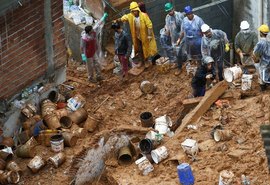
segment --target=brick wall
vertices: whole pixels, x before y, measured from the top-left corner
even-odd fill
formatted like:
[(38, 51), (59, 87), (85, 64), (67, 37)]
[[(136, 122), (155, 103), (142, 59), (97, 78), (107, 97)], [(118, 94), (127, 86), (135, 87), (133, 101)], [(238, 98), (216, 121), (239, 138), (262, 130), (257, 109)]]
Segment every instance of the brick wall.
[[(45, 37), (44, 13), (44, 0), (30, 0), (26, 1), (21, 1), (23, 5), (8, 11), (4, 15), (0, 17), (0, 53), (0, 99), (7, 99), (18, 93), (23, 89), (28, 86), (34, 81), (45, 74), (47, 66)], [(63, 29), (62, 10), (62, 0), (52, 0), (52, 8), (51, 10), (52, 14), (54, 59), (55, 65), (55, 69), (65, 65), (65, 46)]]

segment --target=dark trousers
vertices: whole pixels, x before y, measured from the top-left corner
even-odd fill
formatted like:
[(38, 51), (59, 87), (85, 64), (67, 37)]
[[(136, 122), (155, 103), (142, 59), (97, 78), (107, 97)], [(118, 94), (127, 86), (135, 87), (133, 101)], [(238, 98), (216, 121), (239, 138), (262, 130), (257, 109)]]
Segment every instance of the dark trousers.
[(205, 86), (200, 86), (192, 85), (193, 91), (193, 96), (196, 97), (204, 96), (205, 94)]

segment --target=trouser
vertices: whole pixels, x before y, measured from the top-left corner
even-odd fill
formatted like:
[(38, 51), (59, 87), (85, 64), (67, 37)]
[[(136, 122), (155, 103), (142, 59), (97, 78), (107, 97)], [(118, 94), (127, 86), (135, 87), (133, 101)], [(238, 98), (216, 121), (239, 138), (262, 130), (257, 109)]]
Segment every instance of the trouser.
[(93, 57), (89, 58), (87, 58), (86, 67), (87, 67), (88, 77), (89, 77), (93, 78), (94, 76), (94, 70), (96, 74), (96, 77), (100, 77), (101, 76), (101, 72), (100, 65), (99, 65), (97, 56), (96, 53)]
[(193, 91), (193, 96), (196, 97), (204, 96), (205, 94), (205, 88), (206, 90), (205, 86), (202, 86), (192, 85)]
[(201, 39), (200, 37), (198, 38), (186, 38), (186, 47), (188, 60), (196, 60), (200, 61), (202, 56), (201, 55)]
[(144, 59), (145, 61), (143, 50), (142, 44), (141, 40), (137, 39), (137, 46), (138, 48), (137, 49), (139, 50), (135, 51), (135, 56), (137, 56), (142, 62), (143, 65), (144, 63)]
[(217, 71), (219, 81), (221, 81), (225, 78), (223, 78), (224, 60), (224, 46), (220, 45), (219, 49), (217, 50), (211, 51), (211, 57), (214, 59), (215, 63), (215, 67), (214, 65), (215, 71)]
[(177, 55), (176, 60), (177, 66), (179, 70), (182, 69), (183, 63), (187, 60), (187, 56), (185, 50), (185, 44), (183, 41), (177, 49), (176, 52)]
[(123, 77), (125, 75), (127, 75), (128, 71), (128, 58), (124, 55), (118, 55), (118, 57), (122, 67), (122, 73)]

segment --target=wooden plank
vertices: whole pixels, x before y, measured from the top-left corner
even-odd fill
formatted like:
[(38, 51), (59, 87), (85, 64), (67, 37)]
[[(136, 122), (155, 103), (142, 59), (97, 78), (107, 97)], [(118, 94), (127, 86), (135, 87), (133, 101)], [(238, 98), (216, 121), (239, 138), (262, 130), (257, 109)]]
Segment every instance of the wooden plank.
[(182, 101), (184, 108), (188, 108), (191, 109), (198, 105), (203, 98), (204, 97), (196, 97), (194, 98), (186, 99)]
[(187, 126), (185, 125), (191, 124), (197, 121), (211, 106), (225, 91), (228, 87), (228, 83), (224, 80), (215, 85), (213, 88), (208, 91), (207, 92), (195, 109), (193, 110), (188, 114), (185, 117), (182, 121), (182, 123), (180, 126), (176, 131), (176, 136)]
[(85, 85), (89, 87), (95, 87), (96, 85), (89, 82), (87, 82), (83, 80), (73, 77), (69, 76), (67, 76), (67, 81), (72, 81)]

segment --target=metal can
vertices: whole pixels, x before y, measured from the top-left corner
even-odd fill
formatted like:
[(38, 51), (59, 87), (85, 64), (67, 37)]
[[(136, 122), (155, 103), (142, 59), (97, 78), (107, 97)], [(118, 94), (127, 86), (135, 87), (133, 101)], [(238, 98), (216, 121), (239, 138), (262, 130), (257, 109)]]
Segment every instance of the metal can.
[(53, 165), (56, 169), (57, 168), (66, 161), (66, 157), (64, 153), (62, 152), (59, 153), (49, 158), (49, 160)]

